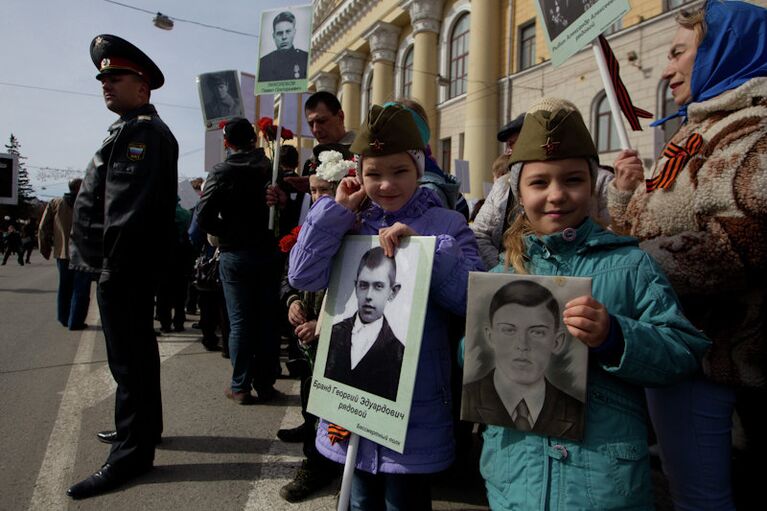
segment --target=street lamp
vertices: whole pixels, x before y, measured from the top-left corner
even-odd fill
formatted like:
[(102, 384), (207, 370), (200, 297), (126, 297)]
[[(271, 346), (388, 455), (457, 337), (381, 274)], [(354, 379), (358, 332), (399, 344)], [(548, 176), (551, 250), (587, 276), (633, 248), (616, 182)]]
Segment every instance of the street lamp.
[(159, 28), (165, 30), (170, 30), (173, 28), (174, 24), (173, 20), (168, 16), (158, 12), (153, 21), (154, 25)]

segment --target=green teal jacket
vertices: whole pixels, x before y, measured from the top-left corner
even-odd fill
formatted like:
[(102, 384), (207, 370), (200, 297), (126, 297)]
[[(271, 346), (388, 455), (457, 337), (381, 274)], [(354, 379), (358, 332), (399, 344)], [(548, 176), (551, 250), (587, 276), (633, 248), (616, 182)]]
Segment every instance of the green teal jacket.
[[(531, 236), (526, 240), (529, 259), (528, 268), (531, 274), (592, 277), (592, 295), (606, 307), (612, 318), (611, 349), (589, 352), (585, 435), (581, 443), (489, 425), (485, 432), (480, 468), (486, 483), (489, 502), (493, 510), (582, 510), (615, 509), (654, 510), (648, 455), (644, 387), (668, 385), (689, 377), (700, 370), (700, 362), (710, 343), (683, 315), (677, 298), (665, 276), (653, 260), (639, 248), (634, 238), (617, 236), (588, 219), (578, 229), (574, 240), (566, 241), (560, 233), (539, 238)], [(504, 272), (503, 264), (491, 271)]]

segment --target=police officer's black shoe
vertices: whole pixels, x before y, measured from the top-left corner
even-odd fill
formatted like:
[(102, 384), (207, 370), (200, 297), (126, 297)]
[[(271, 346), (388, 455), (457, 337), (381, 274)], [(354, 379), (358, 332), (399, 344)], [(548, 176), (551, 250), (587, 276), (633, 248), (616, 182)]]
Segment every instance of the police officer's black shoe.
[(150, 470), (153, 467), (151, 463), (128, 470), (119, 470), (113, 465), (108, 463), (103, 465), (100, 469), (85, 479), (70, 487), (67, 491), (67, 495), (75, 500), (83, 499), (99, 495), (110, 491), (122, 485), (131, 479)]
[(110, 444), (114, 443), (117, 439), (117, 432), (113, 430), (111, 431), (102, 431), (97, 433), (98, 440), (104, 443)]

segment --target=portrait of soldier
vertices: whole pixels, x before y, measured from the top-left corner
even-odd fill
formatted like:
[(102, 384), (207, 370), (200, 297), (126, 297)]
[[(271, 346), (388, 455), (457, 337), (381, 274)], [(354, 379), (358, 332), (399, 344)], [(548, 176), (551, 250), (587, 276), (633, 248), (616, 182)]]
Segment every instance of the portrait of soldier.
[(305, 79), (307, 74), (308, 59), (309, 55), (306, 51), (294, 47), (294, 39), (296, 35), (296, 18), (294, 14), (288, 11), (282, 11), (275, 16), (272, 21), (272, 38), (276, 49), (260, 58), (258, 76), (259, 82)]

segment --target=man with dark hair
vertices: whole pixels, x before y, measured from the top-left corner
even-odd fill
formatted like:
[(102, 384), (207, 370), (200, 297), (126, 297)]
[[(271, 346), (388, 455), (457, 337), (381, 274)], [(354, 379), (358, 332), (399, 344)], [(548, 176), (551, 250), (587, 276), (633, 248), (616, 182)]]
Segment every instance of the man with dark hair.
[(584, 404), (555, 386), (545, 377), (553, 356), (563, 353), (567, 340), (560, 316), (559, 304), (550, 291), (536, 282), (524, 280), (507, 283), (496, 291), (489, 306), (489, 326), (485, 328), (485, 334), (495, 353), (495, 369), (479, 380), (464, 385), (462, 404), (462, 418), (547, 435), (580, 440), (583, 434)]
[(121, 117), (109, 127), (109, 135), (91, 160), (74, 204), (70, 251), (71, 266), (76, 269), (99, 274), (97, 295), (110, 369), (117, 384), (115, 411), (116, 431), (99, 432), (99, 440), (113, 444), (106, 463), (94, 474), (69, 488), (66, 494), (75, 499), (87, 498), (108, 491), (153, 468), (155, 446), (160, 440), (163, 427), (160, 382), (160, 359), (153, 321), (155, 283), (167, 267), (166, 254), (175, 234), (174, 217), (177, 192), (178, 143), (149, 100), (151, 91), (164, 85), (163, 74), (150, 58), (132, 44), (116, 36), (104, 34), (92, 40), (90, 52), (97, 70), (107, 108)]
[(207, 83), (209, 96), (205, 104), (206, 116), (208, 120), (231, 117), (242, 115), (239, 98), (232, 96), (230, 89), (230, 85), (226, 77), (220, 74), (216, 74), (209, 77)]
[(60, 323), (71, 330), (81, 330), (86, 328), (85, 320), (90, 302), (91, 274), (69, 268), (69, 243), (72, 226), (73, 205), (82, 183), (82, 178), (75, 178), (68, 182), (69, 192), (58, 198), (52, 199), (46, 207), (41, 218), (38, 234), (39, 249), (42, 256), (47, 260), (52, 254), (56, 260), (59, 273), (59, 282), (57, 298), (57, 318)]
[(296, 21), (295, 17), (289, 10), (278, 13), (272, 21), (273, 29), (272, 36), (276, 49), (260, 59), (258, 81), (263, 82), (306, 79), (308, 60), (308, 52), (293, 47)]
[(358, 303), (358, 310), (354, 315), (333, 325), (324, 377), (396, 402), (404, 345), (393, 333), (384, 315), (385, 306), (396, 297), (401, 287), (396, 281), (396, 263), (394, 258), (386, 257), (381, 247), (376, 247), (364, 253), (358, 267), (355, 283), (355, 292)]
[[(261, 148), (255, 148), (256, 134), (251, 123), (243, 118), (234, 118), (224, 126), (224, 144), (231, 152), (225, 161), (212, 168), (206, 181), (197, 211), (197, 219), (201, 230), (218, 238), (220, 254), (220, 274), (230, 324), (229, 351), (233, 372), (230, 384), (226, 386), (225, 395), (237, 403), (245, 405), (269, 401), (277, 395), (273, 386), (279, 373), (279, 340), (276, 319), (279, 313), (279, 288), (281, 271), (275, 234), (268, 229), (269, 207), (272, 203), (266, 192), (271, 180), (272, 165)], [(256, 389), (258, 400), (254, 399), (250, 389)], [(275, 194), (284, 198), (284, 194)]]
[[(338, 98), (332, 93), (325, 91), (318, 91), (308, 98), (304, 106), (306, 121), (314, 137), (318, 144), (342, 144), (348, 147), (353, 143), (355, 136), (354, 131), (347, 131), (344, 124), (345, 116)], [(306, 176), (313, 173), (318, 163), (315, 158), (311, 157), (305, 162), (302, 175)]]

